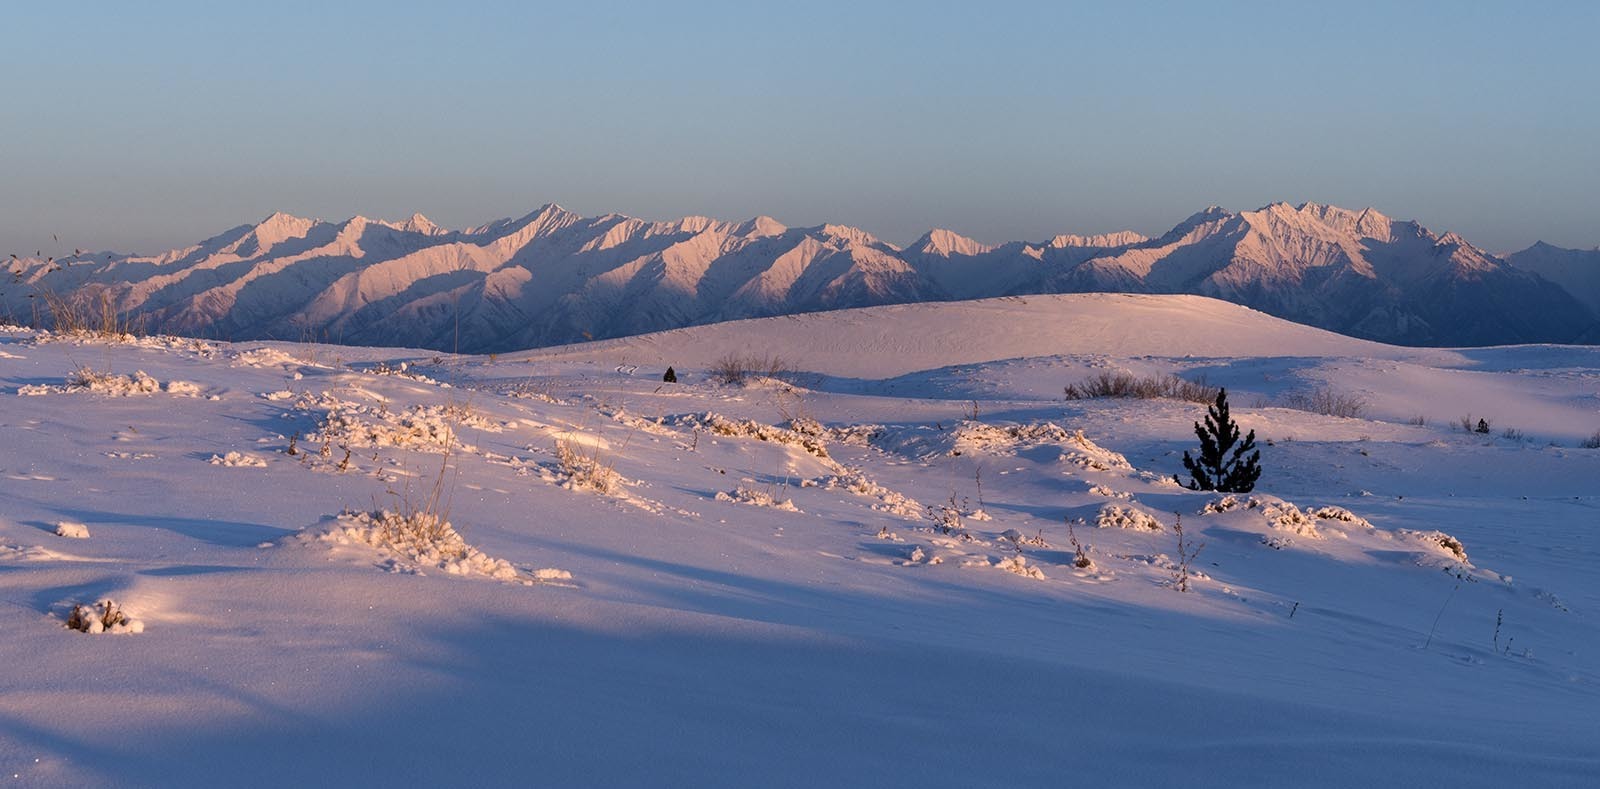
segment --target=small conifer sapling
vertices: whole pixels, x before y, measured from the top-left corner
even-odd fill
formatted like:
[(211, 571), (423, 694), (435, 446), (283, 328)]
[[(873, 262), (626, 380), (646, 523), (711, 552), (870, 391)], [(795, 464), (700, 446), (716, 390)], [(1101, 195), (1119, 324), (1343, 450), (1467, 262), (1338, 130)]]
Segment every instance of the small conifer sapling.
[(1199, 459), (1195, 459), (1186, 451), (1183, 458), (1184, 467), (1190, 472), (1191, 479), (1187, 484), (1175, 474), (1174, 479), (1192, 490), (1212, 490), (1224, 492), (1250, 492), (1262, 473), (1259, 465), (1260, 451), (1255, 449), (1255, 435), (1253, 429), (1241, 439), (1239, 425), (1231, 418), (1225, 390), (1218, 391), (1214, 406), (1210, 406), (1203, 426), (1197, 422), (1193, 427), (1201, 443)]

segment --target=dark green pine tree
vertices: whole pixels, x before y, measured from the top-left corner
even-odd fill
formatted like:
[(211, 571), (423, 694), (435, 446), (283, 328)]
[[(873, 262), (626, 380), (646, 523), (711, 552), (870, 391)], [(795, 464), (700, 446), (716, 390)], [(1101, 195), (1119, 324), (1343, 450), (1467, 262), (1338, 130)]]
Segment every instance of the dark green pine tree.
[[(1185, 486), (1192, 490), (1214, 490), (1224, 492), (1250, 492), (1262, 473), (1259, 465), (1260, 451), (1255, 449), (1253, 429), (1240, 441), (1239, 426), (1231, 419), (1225, 389), (1221, 389), (1218, 394), (1214, 405), (1210, 407), (1204, 425), (1195, 422), (1195, 431), (1201, 443), (1199, 460), (1192, 458), (1188, 452), (1184, 452), (1183, 463), (1193, 479)], [(1175, 474), (1174, 479), (1184, 485), (1182, 480)]]

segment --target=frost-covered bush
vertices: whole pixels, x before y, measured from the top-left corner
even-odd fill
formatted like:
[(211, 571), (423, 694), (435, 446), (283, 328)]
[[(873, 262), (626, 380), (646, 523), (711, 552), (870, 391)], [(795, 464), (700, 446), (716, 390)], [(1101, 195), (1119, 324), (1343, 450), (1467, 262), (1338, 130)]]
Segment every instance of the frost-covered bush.
[(1600, 449), (1600, 430), (1597, 430), (1594, 434), (1580, 442), (1579, 447), (1589, 449)]
[(479, 575), (502, 580), (515, 580), (518, 576), (516, 569), (507, 561), (488, 556), (465, 541), (448, 521), (435, 514), (421, 511), (403, 513), (385, 510), (341, 514), (321, 531), (306, 535), (309, 539), (330, 544), (367, 546), (389, 555), (400, 563), (399, 569), (437, 568), (453, 575)]
[(667, 418), (664, 422), (680, 428), (703, 429), (720, 436), (748, 438), (780, 444), (795, 446), (820, 459), (832, 462), (824, 443), (817, 437), (793, 430), (748, 420), (732, 419), (713, 412), (709, 412), (702, 415), (685, 415)]

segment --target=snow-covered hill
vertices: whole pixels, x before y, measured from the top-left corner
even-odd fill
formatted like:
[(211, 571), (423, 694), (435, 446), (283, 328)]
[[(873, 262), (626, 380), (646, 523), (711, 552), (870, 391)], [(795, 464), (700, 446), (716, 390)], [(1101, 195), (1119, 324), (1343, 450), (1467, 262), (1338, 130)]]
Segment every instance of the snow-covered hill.
[(1585, 341), (1599, 334), (1600, 312), (1592, 292), (1567, 292), (1574, 279), (1510, 265), (1456, 237), (1366, 211), (1306, 203), (1236, 213), (1209, 207), (1155, 240), (1131, 232), (1058, 236), (1046, 242), (989, 245), (937, 228), (903, 250), (845, 225), (789, 228), (766, 216), (739, 223), (697, 217), (655, 223), (613, 214), (587, 219), (550, 204), (526, 216), (459, 231), (443, 230), (419, 215), (399, 224), (357, 217), (336, 224), (278, 214), (188, 247), (153, 256), (94, 253), (51, 259), (14, 259), (0, 302), (16, 319), (50, 321), (37, 301), (51, 293), (97, 304), (103, 298), (150, 329), (210, 338), (308, 340), (493, 353), (731, 320), (875, 305), (1086, 291), (1188, 293), (1225, 299), (1294, 321), (1370, 339), (1413, 345), (1465, 345)]
[[(298, 343), (71, 337), (0, 329), (0, 776), (19, 786), (417, 785), (952, 786), (1593, 786), (1600, 778), (1600, 634), (1598, 449), (1582, 447), (1600, 431), (1600, 348), (1544, 345), (1448, 350), (1403, 348), (1343, 337), (1201, 297), (1085, 294), (898, 306), (752, 320), (493, 357)], [(1118, 372), (1203, 378), (1228, 388), (1235, 416), (1260, 442), (1264, 473), (1255, 492), (1233, 496), (1187, 491), (1173, 483), (1203, 407), (1178, 400), (1062, 400), (1062, 386)], [(726, 355), (782, 357), (783, 378), (719, 384), (711, 369)], [(95, 635), (67, 629), (72, 609), (112, 599), (129, 619)], [(427, 535), (371, 513), (445, 512), (454, 529)], [(1318, 391), (1360, 402), (1354, 418), (1299, 410)], [(1174, 588), (1188, 553), (1190, 592)]]

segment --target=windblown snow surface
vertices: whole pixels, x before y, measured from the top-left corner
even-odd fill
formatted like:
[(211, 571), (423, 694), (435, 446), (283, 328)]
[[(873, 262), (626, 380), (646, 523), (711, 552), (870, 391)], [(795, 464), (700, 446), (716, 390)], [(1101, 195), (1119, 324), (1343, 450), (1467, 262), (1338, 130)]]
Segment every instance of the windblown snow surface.
[[(1593, 786), (1600, 782), (1600, 548), (1600, 451), (1579, 446), (1600, 428), (1600, 349), (1552, 346), (1420, 351), (1347, 339), (1200, 297), (1083, 295), (905, 306), (757, 320), (497, 357), (280, 343), (223, 344), (161, 337), (113, 341), (0, 329), (0, 780), (13, 785), (1064, 786)], [(1188, 491), (1172, 482), (1203, 406), (1174, 400), (1062, 400), (1063, 386), (1114, 371), (1199, 376), (1228, 387), (1236, 418), (1259, 437), (1264, 473), (1257, 491), (1230, 496)], [(726, 353), (783, 356), (790, 374), (729, 386), (709, 372)], [(394, 513), (427, 508), (435, 493), (453, 528), (419, 541), (384, 529)], [(72, 608), (111, 600), (140, 625), (91, 634), (64, 627)], [(1343, 419), (1280, 406), (1319, 388), (1364, 400), (1362, 416)], [(1179, 524), (1198, 548), (1186, 593), (1177, 590)], [(1492, 424), (1488, 434), (1460, 430), (1466, 415)], [(1074, 537), (1093, 565), (1075, 567)]]

